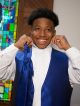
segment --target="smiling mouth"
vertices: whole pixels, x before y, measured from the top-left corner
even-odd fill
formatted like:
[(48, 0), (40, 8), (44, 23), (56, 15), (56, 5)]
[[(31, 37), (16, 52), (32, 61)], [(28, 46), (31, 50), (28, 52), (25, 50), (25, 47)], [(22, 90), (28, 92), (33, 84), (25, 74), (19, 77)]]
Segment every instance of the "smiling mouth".
[(38, 39), (38, 41), (41, 45), (42, 44), (46, 43), (47, 40), (45, 39)]

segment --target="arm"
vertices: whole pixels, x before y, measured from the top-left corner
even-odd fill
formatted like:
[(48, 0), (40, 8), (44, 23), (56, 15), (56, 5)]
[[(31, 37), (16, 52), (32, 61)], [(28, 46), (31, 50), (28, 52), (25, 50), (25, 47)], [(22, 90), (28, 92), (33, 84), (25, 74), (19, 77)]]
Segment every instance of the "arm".
[(76, 49), (78, 48), (72, 47), (67, 50), (65, 51), (67, 52), (65, 52), (67, 56), (68, 56), (71, 63), (72, 63), (72, 67), (80, 70), (80, 50)]
[(30, 45), (32, 42), (32, 40), (30, 39), (31, 38), (25, 35), (24, 35), (20, 37), (18, 41), (14, 44), (11, 45), (2, 51), (0, 51), (0, 80), (4, 80), (2, 79), (6, 80), (10, 79), (14, 80), (16, 68), (15, 60), (15, 56), (17, 52), (19, 49), (23, 49), (25, 43), (28, 43)]
[(80, 84), (80, 51), (77, 49), (73, 47), (72, 47), (65, 52), (69, 59), (69, 66), (68, 70), (70, 82), (72, 86), (75, 84)]
[(15, 56), (18, 50), (19, 49), (15, 47), (13, 43), (12, 45), (11, 45), (2, 51), (0, 51), (0, 80), (4, 80), (2, 79), (6, 80), (9, 79), (13, 79), (15, 74), (14, 72), (15, 70)]
[(69, 43), (65, 37), (66, 36), (56, 35), (57, 36), (53, 37), (51, 43), (56, 44), (57, 45), (59, 49), (63, 49), (68, 57), (69, 59), (69, 69), (68, 67), (69, 79), (72, 86), (74, 85), (72, 84), (78, 83), (76, 84), (80, 84), (80, 51), (77, 49), (73, 47), (71, 47)]

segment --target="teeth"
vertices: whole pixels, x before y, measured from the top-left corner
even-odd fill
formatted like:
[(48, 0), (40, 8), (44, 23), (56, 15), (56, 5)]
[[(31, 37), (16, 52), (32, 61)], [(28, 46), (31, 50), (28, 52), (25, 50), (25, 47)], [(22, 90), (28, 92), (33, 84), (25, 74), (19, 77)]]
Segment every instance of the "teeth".
[(47, 41), (45, 40), (38, 40), (42, 42)]

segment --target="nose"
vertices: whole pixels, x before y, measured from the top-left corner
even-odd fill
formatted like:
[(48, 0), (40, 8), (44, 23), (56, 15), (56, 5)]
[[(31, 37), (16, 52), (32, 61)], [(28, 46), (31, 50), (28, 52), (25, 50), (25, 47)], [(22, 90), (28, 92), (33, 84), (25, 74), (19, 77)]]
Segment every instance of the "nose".
[(45, 30), (41, 30), (40, 36), (43, 37), (45, 36)]

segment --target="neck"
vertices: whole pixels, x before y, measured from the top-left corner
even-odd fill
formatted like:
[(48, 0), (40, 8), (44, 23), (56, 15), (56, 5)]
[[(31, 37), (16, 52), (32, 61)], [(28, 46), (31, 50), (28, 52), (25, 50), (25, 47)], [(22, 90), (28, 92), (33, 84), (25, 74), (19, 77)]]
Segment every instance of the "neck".
[(32, 47), (39, 50), (43, 51), (47, 49), (52, 48), (52, 45), (50, 44), (45, 48), (41, 48), (37, 47), (34, 43), (32, 46)]

